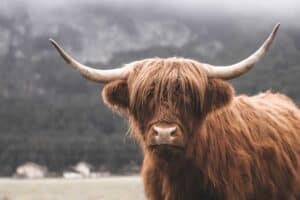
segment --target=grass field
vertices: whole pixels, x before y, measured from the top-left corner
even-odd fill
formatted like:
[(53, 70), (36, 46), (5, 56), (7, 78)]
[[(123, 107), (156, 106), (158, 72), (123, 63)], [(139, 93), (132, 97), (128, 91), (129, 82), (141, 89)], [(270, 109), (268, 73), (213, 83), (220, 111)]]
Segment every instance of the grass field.
[(0, 200), (144, 200), (143, 187), (141, 177), (106, 177), (108, 178), (88, 179), (47, 179), (29, 180), (7, 179), (0, 179)]

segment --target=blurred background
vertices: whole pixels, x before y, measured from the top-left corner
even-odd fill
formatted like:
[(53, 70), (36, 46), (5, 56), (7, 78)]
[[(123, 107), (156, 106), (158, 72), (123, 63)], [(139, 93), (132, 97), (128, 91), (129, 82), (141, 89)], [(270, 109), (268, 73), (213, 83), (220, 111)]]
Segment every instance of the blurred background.
[(91, 83), (83, 79), (69, 67), (49, 44), (48, 37), (58, 40), (68, 52), (82, 62), (98, 68), (114, 68), (135, 60), (151, 57), (162, 57), (177, 56), (186, 57), (217, 65), (225, 65), (234, 63), (246, 57), (255, 51), (266, 38), (276, 23), (281, 21), (281, 27), (278, 35), (267, 56), (248, 74), (232, 81), (238, 94), (243, 93), (250, 95), (270, 89), (284, 93), (293, 98), (300, 105), (300, 88), (299, 84), (300, 74), (300, 2), (296, 0), (274, 1), (243, 1), (225, 0), (221, 1), (177, 0), (167, 1), (137, 0), (133, 1), (117, 0), (104, 1), (88, 0), (75, 1), (69, 0), (0, 0), (0, 176), (10, 176), (14, 174), (18, 166), (30, 161), (46, 167), (51, 174), (59, 176), (67, 169), (79, 162), (89, 163), (93, 170), (117, 174), (138, 173), (142, 158), (138, 145), (126, 134), (128, 126), (125, 120), (114, 114), (104, 106), (100, 94), (102, 85)]

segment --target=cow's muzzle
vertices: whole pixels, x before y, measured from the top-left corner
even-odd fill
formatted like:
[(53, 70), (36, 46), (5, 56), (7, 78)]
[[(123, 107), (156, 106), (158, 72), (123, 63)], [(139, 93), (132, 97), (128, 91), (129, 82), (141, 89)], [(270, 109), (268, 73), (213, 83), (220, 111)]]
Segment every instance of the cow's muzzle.
[(184, 138), (182, 129), (176, 124), (166, 124), (158, 123), (160, 124), (156, 124), (152, 125), (149, 131), (148, 136), (148, 146), (152, 148), (164, 149), (175, 148), (180, 149), (184, 148)]

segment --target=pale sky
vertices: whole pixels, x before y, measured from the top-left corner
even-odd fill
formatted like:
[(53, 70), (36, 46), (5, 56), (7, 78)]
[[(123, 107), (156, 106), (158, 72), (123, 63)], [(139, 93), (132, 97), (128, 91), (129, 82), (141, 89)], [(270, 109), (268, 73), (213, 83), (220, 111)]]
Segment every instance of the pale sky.
[(135, 5), (144, 5), (172, 12), (176, 11), (179, 12), (184, 12), (188, 15), (197, 15), (198, 13), (205, 12), (218, 13), (239, 14), (248, 16), (255, 15), (260, 16), (263, 18), (270, 17), (276, 20), (289, 22), (293, 23), (297, 23), (300, 18), (300, 0), (235, 0), (50, 0), (0, 0), (0, 10), (7, 9), (16, 5), (26, 4), (33, 8), (41, 9), (58, 7), (62, 6), (66, 6), (71, 9), (75, 5), (80, 3), (89, 4), (93, 3), (100, 4), (107, 4), (112, 6), (125, 7), (132, 7)]
[(300, 0), (263, 0), (259, 1), (251, 0), (50, 0), (52, 1), (46, 0), (1, 0), (0, 5), (14, 4), (19, 3), (25, 3), (38, 6), (60, 6), (65, 4), (69, 4), (88, 3), (106, 4), (119, 5), (124, 5), (131, 6), (135, 4), (153, 4), (159, 6), (169, 7), (170, 6), (179, 8), (184, 9), (195, 10), (199, 8), (221, 9), (238, 12), (250, 11), (253, 12), (262, 12), (264, 11), (268, 13), (281, 14), (286, 14), (298, 12), (299, 14), (300, 8)]

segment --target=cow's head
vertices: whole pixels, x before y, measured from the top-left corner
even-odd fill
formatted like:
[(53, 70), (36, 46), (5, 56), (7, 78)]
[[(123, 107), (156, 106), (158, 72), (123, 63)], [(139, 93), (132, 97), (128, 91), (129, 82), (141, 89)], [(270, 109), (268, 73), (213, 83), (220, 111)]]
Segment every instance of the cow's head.
[(102, 94), (104, 101), (110, 108), (127, 116), (130, 122), (133, 136), (141, 142), (146, 150), (150, 150), (156, 154), (170, 158), (170, 152), (176, 155), (179, 155), (186, 150), (187, 145), (193, 138), (194, 134), (199, 127), (206, 114), (229, 103), (233, 95), (233, 91), (229, 83), (216, 78), (208, 77), (207, 73), (203, 68), (202, 64), (192, 60), (180, 58), (155, 58), (138, 61), (130, 64), (134, 70), (128, 75), (127, 79), (113, 81), (105, 85)]
[(183, 58), (168, 58), (164, 59), (160, 58), (147, 59), (130, 63), (121, 68), (109, 70), (98, 70), (82, 65), (67, 54), (55, 41), (51, 40), (50, 41), (66, 61), (88, 79), (93, 81), (106, 83), (102, 93), (103, 100), (111, 109), (124, 115), (129, 119), (133, 135), (142, 145), (145, 151), (151, 151), (155, 155), (168, 158), (182, 155), (186, 150), (208, 113), (223, 107), (231, 101), (234, 92), (230, 84), (224, 81), (230, 79), (240, 76), (250, 70), (263, 56), (271, 44), (279, 27), (278, 23), (268, 38), (256, 52), (244, 60), (236, 64), (228, 66), (214, 66)]

